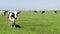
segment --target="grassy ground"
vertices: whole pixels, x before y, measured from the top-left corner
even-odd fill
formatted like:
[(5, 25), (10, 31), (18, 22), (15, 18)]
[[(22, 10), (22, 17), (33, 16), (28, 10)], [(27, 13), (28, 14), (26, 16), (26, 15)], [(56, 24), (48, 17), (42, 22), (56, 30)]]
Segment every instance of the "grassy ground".
[(52, 12), (47, 12), (43, 14), (40, 13), (42, 12), (33, 13), (35, 12), (21, 12), (18, 16), (16, 21), (16, 25), (17, 23), (20, 27), (21, 25), (21, 28), (10, 28), (8, 25), (8, 21), (7, 16), (4, 16), (0, 15), (0, 34), (60, 34), (60, 12), (56, 13)]

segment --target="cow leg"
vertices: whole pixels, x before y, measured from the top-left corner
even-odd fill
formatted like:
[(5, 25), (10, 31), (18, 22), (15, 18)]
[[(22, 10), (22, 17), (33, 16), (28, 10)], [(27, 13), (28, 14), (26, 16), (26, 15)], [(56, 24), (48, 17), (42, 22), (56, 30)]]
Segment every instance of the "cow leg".
[(10, 27), (13, 28), (15, 28), (15, 22), (13, 21), (10, 22)]
[(11, 26), (10, 22), (9, 21), (9, 26)]
[(14, 26), (13, 26), (15, 29), (15, 23), (14, 21)]
[(13, 26), (13, 22), (11, 20), (10, 25), (11, 29)]
[(13, 28), (15, 28), (15, 22), (13, 22)]
[(9, 23), (9, 27), (13, 28), (12, 27), (12, 25), (10, 21)]
[(8, 20), (9, 22), (9, 26), (11, 26), (11, 22), (12, 21)]

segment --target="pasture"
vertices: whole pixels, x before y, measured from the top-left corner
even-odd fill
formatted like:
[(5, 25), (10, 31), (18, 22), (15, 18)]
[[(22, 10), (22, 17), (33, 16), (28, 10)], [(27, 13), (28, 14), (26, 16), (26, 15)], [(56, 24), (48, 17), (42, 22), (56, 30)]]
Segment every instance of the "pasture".
[(40, 12), (35, 13), (31, 11), (32, 12), (28, 11), (25, 11), (27, 12), (21, 12), (18, 16), (16, 22), (16, 24), (20, 26), (22, 28), (11, 28), (8, 26), (8, 22), (7, 15), (6, 16), (2, 16), (0, 13), (0, 34), (60, 34), (60, 12), (55, 13), (53, 12), (48, 11), (50, 12), (46, 12), (43, 14)]

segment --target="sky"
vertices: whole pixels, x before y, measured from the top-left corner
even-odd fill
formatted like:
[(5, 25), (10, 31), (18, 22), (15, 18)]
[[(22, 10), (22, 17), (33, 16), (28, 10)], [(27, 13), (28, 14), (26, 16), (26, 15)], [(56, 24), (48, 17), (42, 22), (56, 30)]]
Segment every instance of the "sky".
[(60, 0), (0, 0), (0, 9), (7, 10), (20, 10), (18, 9), (23, 10), (60, 10)]

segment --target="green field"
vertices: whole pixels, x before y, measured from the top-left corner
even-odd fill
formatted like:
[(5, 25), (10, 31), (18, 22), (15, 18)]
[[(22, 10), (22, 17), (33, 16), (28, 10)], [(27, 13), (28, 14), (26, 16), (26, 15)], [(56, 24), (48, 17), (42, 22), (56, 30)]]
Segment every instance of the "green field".
[(28, 12), (21, 12), (18, 16), (16, 21), (16, 25), (17, 23), (20, 27), (21, 25), (21, 28), (10, 28), (8, 25), (8, 21), (7, 16), (4, 16), (0, 15), (0, 34), (60, 34), (60, 12), (56, 13), (52, 12), (45, 12), (44, 14), (40, 14), (42, 13), (40, 12), (35, 13), (31, 11), (32, 12), (26, 11)]

